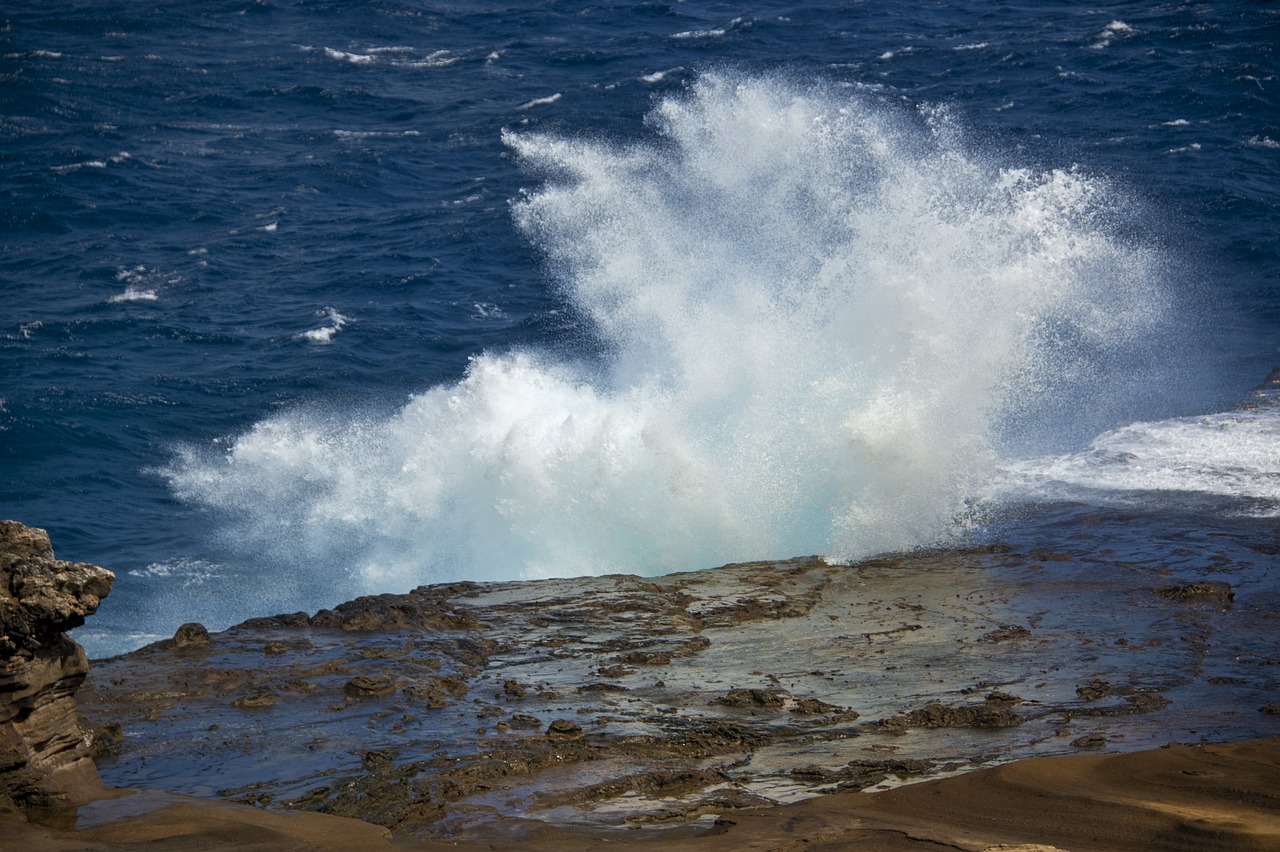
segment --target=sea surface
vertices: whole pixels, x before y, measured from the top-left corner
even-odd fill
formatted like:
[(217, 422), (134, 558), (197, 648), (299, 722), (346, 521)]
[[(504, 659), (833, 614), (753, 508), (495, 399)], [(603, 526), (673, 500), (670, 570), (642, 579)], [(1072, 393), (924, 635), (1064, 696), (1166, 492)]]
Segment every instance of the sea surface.
[(324, 0), (9, 2), (0, 11), (0, 515), (49, 529), (59, 556), (113, 568), (117, 587), (77, 638), (97, 657), (137, 647), (194, 620), (217, 629), (255, 615), (315, 608), (426, 582), (671, 571), (814, 553), (849, 562), (881, 552), (1003, 539), (1053, 543), (1107, 522), (1108, 547), (1138, 565), (1215, 558), (1203, 541), (1232, 540), (1263, 561), (1280, 557), (1280, 408), (1234, 409), (1280, 360), (1280, 5), (1258, 2), (503, 3)]

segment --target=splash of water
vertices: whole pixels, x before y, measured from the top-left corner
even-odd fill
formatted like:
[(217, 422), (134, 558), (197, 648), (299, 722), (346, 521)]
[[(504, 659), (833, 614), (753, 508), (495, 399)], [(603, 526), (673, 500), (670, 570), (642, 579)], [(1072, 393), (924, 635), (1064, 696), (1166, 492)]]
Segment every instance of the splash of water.
[(1218, 515), (1280, 518), (1280, 412), (1271, 408), (1255, 411), (1237, 411), (1130, 424), (1102, 433), (1081, 452), (1010, 461), (990, 482), (988, 498), (992, 503), (1041, 502), (1079, 502), (1108, 506), (1143, 507)]
[(856, 95), (782, 80), (705, 74), (685, 94), (662, 101), (648, 118), (653, 138), (632, 144), (513, 133), (505, 141), (542, 183), (513, 206), (517, 224), (544, 253), (568, 301), (587, 319), (607, 354), (599, 364), (575, 365), (533, 352), (478, 355), (458, 383), (426, 390), (389, 418), (373, 420), (290, 413), (262, 421), (219, 455), (185, 449), (166, 472), (181, 499), (231, 511), (243, 540), (304, 559), (352, 560), (364, 588), (384, 589), (426, 581), (690, 569), (738, 560), (822, 553), (839, 560), (933, 543), (947, 535), (968, 494), (994, 468), (1002, 430), (1099, 378), (1108, 353), (1158, 321), (1161, 311), (1153, 257), (1116, 236), (1114, 195), (1103, 182), (1076, 171), (1002, 168), (966, 147), (944, 109), (903, 112)]

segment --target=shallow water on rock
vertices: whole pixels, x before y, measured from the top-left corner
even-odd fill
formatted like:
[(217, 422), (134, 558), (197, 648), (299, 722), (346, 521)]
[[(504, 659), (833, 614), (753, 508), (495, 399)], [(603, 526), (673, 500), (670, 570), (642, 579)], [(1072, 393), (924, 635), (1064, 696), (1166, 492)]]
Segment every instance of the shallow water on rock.
[(409, 595), (365, 599), (313, 616), (258, 619), (187, 648), (157, 646), (97, 664), (81, 697), (82, 714), (93, 724), (119, 724), (117, 756), (99, 760), (105, 780), (113, 785), (160, 788), (277, 808), (317, 810), (367, 819), (408, 835), (467, 836), (499, 822), (527, 820), (602, 828), (685, 825), (739, 808), (795, 800), (837, 789), (874, 789), (1032, 756), (1250, 738), (1280, 733), (1280, 653), (1276, 650), (1280, 589), (1274, 530), (1248, 521), (1198, 529), (1165, 519), (1065, 507), (1018, 526), (997, 545), (884, 557), (847, 567), (808, 557), (642, 579), (629, 576), (425, 587)]

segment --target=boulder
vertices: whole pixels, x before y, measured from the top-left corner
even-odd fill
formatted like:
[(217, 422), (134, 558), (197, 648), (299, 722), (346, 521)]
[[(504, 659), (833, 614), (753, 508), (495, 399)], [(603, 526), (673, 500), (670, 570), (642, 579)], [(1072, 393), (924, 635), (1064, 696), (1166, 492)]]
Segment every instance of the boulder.
[(84, 650), (64, 633), (81, 625), (111, 590), (115, 575), (94, 565), (56, 560), (46, 531), (11, 521), (0, 521), (0, 808), (45, 809), (89, 800), (102, 785), (90, 755), (89, 740), (77, 717), (73, 695), (90, 669)]

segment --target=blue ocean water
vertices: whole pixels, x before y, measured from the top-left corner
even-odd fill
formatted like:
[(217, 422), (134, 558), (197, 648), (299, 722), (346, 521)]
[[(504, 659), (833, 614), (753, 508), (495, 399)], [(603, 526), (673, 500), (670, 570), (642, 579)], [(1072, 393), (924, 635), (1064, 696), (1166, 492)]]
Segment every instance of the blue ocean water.
[(1280, 9), (1266, 3), (601, 3), (379, 2), (13, 3), (0, 13), (0, 514), (49, 529), (60, 556), (114, 568), (118, 586), (80, 638), (94, 655), (135, 647), (194, 619), (218, 628), (253, 615), (315, 607), (428, 581), (679, 570), (815, 552), (843, 560), (992, 532), (1008, 536), (1100, 506), (1135, 511), (1146, 531), (1201, 522), (1273, 537), (1280, 506), (1280, 422), (1273, 411), (1230, 411), (1280, 358)]

